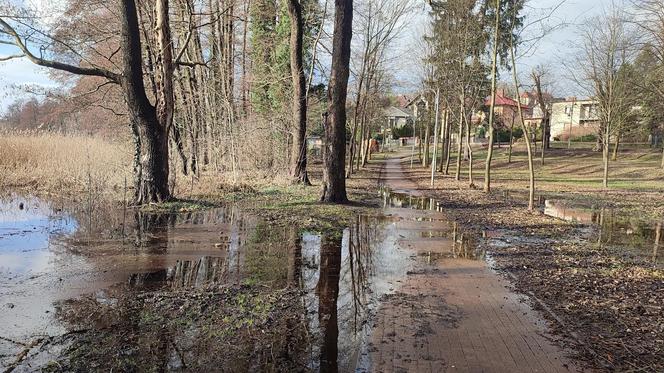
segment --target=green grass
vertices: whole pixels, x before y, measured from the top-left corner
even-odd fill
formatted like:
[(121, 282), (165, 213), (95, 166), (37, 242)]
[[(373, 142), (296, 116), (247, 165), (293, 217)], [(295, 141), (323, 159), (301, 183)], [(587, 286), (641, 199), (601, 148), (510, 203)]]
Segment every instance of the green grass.
[[(535, 175), (539, 186), (561, 188), (565, 186), (602, 189), (603, 165), (602, 152), (591, 151), (594, 144), (582, 143), (573, 143), (572, 149), (567, 149), (566, 144), (554, 143), (554, 148), (546, 151), (544, 165), (540, 161), (540, 151), (536, 152), (534, 160)], [(631, 146), (621, 150), (616, 161), (609, 161), (609, 188), (633, 191), (664, 191), (664, 171), (660, 166), (662, 150)], [(511, 162), (508, 163), (508, 147), (495, 148), (492, 162), (492, 182), (525, 183), (529, 176), (527, 158), (527, 153), (522, 143), (514, 146)], [(473, 176), (476, 182), (481, 182), (484, 175), (484, 168), (487, 150), (483, 149), (473, 149)], [(456, 167), (456, 152), (451, 155), (450, 172), (454, 175)], [(461, 174), (465, 178), (468, 171), (468, 161), (462, 162)]]

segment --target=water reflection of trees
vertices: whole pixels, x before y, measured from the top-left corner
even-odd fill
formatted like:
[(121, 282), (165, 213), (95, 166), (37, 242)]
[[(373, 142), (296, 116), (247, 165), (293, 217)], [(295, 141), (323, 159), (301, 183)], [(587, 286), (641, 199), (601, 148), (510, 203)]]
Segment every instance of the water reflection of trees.
[[(620, 214), (613, 209), (601, 208), (593, 213), (593, 222), (597, 227), (597, 244), (599, 248), (610, 246), (627, 250), (627, 253), (633, 254), (647, 259), (656, 265), (661, 260), (657, 254), (661, 237), (661, 222), (653, 223), (649, 221), (641, 219), (635, 216), (627, 216)], [(652, 255), (649, 254), (652, 248)]]
[(316, 293), (319, 299), (318, 314), (318, 320), (320, 327), (321, 338), (320, 357), (320, 363), (319, 367), (321, 372), (336, 372), (338, 369), (338, 338), (339, 334), (338, 315), (338, 303), (341, 262), (341, 237), (335, 236), (325, 237), (321, 240), (319, 279), (316, 288)]
[(328, 233), (315, 238), (310, 235), (304, 235), (302, 249), (302, 274), (303, 302), (309, 313), (307, 324), (312, 336), (309, 369), (324, 371), (353, 371), (359, 347), (368, 327), (366, 322), (373, 304), (383, 293), (375, 288), (374, 279), (378, 276), (375, 257), (382, 255), (380, 251), (382, 222), (377, 217), (359, 216), (351, 227), (339, 232)]
[[(293, 330), (284, 335), (284, 340), (296, 340), (304, 325), (308, 329), (309, 343), (300, 343), (302, 347), (309, 347), (309, 367), (323, 371), (351, 370), (357, 358), (358, 347), (368, 327), (366, 321), (372, 306), (389, 285), (377, 290), (377, 280), (386, 282), (385, 271), (390, 270), (391, 259), (383, 247), (384, 222), (378, 217), (359, 216), (351, 227), (337, 233), (320, 235), (301, 233), (295, 226), (276, 226), (264, 223), (231, 207), (205, 211), (170, 214), (135, 212), (125, 222), (124, 235), (111, 239), (119, 231), (109, 229), (104, 242), (125, 242), (123, 250), (145, 260), (150, 269), (133, 274), (124, 283), (125, 291), (147, 293), (156, 289), (163, 293), (213, 284), (246, 284), (276, 291), (287, 288), (299, 287), (302, 291), (300, 313), (284, 316), (293, 322)], [(113, 312), (126, 313), (120, 303)], [(87, 303), (86, 307), (102, 307), (99, 303)], [(297, 353), (293, 351), (292, 359), (298, 359)], [(167, 356), (175, 353), (170, 347)]]

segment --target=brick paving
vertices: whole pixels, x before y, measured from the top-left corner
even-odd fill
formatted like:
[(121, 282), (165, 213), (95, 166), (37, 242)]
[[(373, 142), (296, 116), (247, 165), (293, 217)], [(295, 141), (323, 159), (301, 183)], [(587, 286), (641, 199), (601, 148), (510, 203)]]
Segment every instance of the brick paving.
[[(444, 236), (422, 237), (421, 231), (449, 231), (450, 227), (440, 212), (391, 208), (388, 212), (399, 218), (400, 243), (403, 248), (413, 250), (419, 257), (417, 268), (408, 277), (394, 295), (389, 296), (378, 310), (370, 346), (371, 371), (380, 372), (569, 372), (582, 371), (547, 335), (547, 325), (522, 298), (509, 290), (509, 282), (489, 268), (484, 260), (465, 259), (458, 255), (462, 246), (458, 236), (456, 240)], [(399, 159), (387, 160), (383, 175), (384, 184), (392, 188), (418, 195), (415, 184), (404, 177)], [(433, 221), (414, 221), (416, 215)]]

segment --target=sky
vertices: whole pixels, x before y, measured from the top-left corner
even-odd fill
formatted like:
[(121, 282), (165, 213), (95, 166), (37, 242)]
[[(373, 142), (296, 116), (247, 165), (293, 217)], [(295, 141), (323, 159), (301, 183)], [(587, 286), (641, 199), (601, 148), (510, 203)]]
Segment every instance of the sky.
[[(552, 89), (557, 96), (576, 95), (578, 90), (570, 81), (569, 74), (562, 66), (562, 61), (570, 57), (570, 50), (574, 48), (578, 40), (578, 26), (588, 17), (599, 16), (617, 0), (529, 0), (526, 10), (531, 20), (538, 19), (545, 14), (549, 14), (554, 7), (559, 6), (547, 21), (550, 25), (564, 24), (565, 26), (548, 33), (529, 54), (520, 58), (518, 67), (522, 75), (527, 74), (535, 65), (547, 65), (551, 70)], [(24, 85), (39, 86), (50, 88), (56, 87), (57, 83), (50, 79), (47, 69), (37, 67), (24, 58), (0, 62), (0, 113), (3, 113), (11, 102), (26, 95)], [(397, 76), (402, 82), (402, 90), (416, 90), (418, 73), (409, 51), (420, 36), (427, 20), (426, 10), (423, 6), (413, 17), (399, 42), (399, 48), (404, 50), (402, 66), (396, 72)], [(18, 53), (16, 49), (10, 46), (0, 44), (0, 57)], [(526, 34), (535, 35), (541, 33), (540, 25), (534, 25), (527, 30)]]

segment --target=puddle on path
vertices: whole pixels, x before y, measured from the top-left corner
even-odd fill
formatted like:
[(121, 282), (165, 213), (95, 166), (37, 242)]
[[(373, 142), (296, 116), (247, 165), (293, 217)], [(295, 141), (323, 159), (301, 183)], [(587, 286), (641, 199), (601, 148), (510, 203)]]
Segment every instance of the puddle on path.
[[(622, 250), (627, 254), (635, 255), (655, 265), (659, 266), (664, 264), (664, 257), (660, 248), (664, 239), (662, 229), (662, 221), (642, 218), (637, 212), (625, 211), (606, 207), (602, 207), (582, 202), (549, 197), (541, 195), (536, 198), (545, 215), (576, 223), (592, 225), (596, 230), (596, 238), (598, 245), (606, 246)], [(527, 193), (508, 191), (503, 193), (504, 199), (527, 200)]]
[[(468, 241), (457, 235), (457, 226), (419, 230), (414, 233), (399, 227), (399, 221), (390, 216), (358, 216), (355, 224), (336, 234), (323, 236), (312, 232), (299, 232), (297, 227), (274, 227), (231, 206), (191, 213), (153, 214), (98, 207), (91, 217), (89, 208), (79, 209), (29, 197), (11, 196), (0, 201), (0, 256), (2, 263), (0, 270), (0, 306), (3, 316), (0, 322), (0, 366), (8, 366), (27, 343), (39, 336), (59, 336), (77, 329), (76, 318), (70, 317), (72, 308), (93, 314), (99, 306), (121, 307), (119, 299), (152, 290), (167, 291), (205, 286), (211, 284), (234, 284), (251, 283), (277, 289), (295, 285), (301, 289), (305, 314), (299, 315), (312, 339), (308, 349), (308, 369), (323, 371), (353, 371), (368, 356), (366, 343), (371, 327), (368, 321), (378, 307), (383, 296), (395, 291), (416, 261), (435, 261), (438, 254), (414, 252), (400, 248), (399, 242), (409, 236), (425, 239), (449, 234), (459, 244), (453, 255), (468, 255)], [(29, 362), (37, 365), (56, 358), (61, 348), (44, 356), (38, 354), (30, 357)]]
[[(386, 295), (396, 292), (415, 265), (436, 265), (440, 260), (459, 259), (486, 260), (486, 253), (476, 247), (477, 238), (468, 234), (457, 223), (446, 220), (442, 214), (444, 206), (436, 200), (382, 189), (383, 213), (378, 216), (358, 216), (354, 224), (340, 232), (323, 235), (313, 232), (300, 232), (297, 227), (273, 226), (231, 205), (199, 212), (168, 214), (136, 213), (106, 206), (80, 207), (28, 197), (11, 196), (0, 200), (0, 366), (7, 366), (25, 346), (10, 341), (26, 343), (39, 335), (57, 336), (77, 329), (76, 319), (69, 318), (72, 307), (81, 307), (91, 314), (100, 306), (122, 307), (119, 299), (155, 290), (166, 292), (217, 284), (257, 284), (274, 290), (296, 285), (301, 291), (302, 314), (294, 315), (305, 327), (309, 342), (306, 347), (307, 369), (315, 371), (348, 371), (370, 366), (368, 346), (372, 325), (370, 321)], [(608, 211), (579, 213), (548, 200), (549, 215), (574, 216), (583, 221), (613, 228), (602, 231), (603, 242), (621, 242), (622, 237), (659, 237), (661, 226), (654, 229), (632, 224), (626, 227)], [(31, 356), (31, 363), (46, 363), (60, 352), (56, 349), (45, 356)], [(500, 243), (500, 232), (485, 232), (484, 238)], [(653, 257), (657, 258), (658, 245), (654, 245)], [(643, 246), (652, 243), (644, 238)]]

